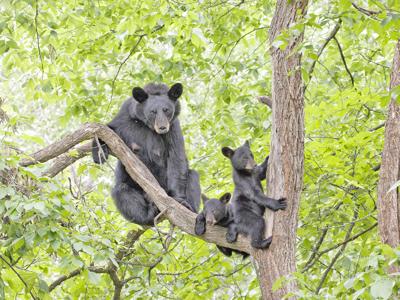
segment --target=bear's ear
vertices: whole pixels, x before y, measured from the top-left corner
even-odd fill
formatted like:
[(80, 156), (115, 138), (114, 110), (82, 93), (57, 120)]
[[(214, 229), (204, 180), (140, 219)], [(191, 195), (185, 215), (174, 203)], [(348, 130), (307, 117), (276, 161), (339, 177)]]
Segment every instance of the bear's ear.
[(223, 147), (222, 150), (222, 154), (226, 157), (231, 158), (234, 154), (235, 151), (232, 149), (228, 147)]
[(246, 140), (244, 144), (246, 146), (249, 148), (250, 148), (250, 144), (249, 140)]
[(175, 101), (182, 95), (183, 91), (183, 87), (181, 83), (176, 83), (169, 89), (168, 94), (168, 95), (170, 99)]
[(225, 204), (228, 203), (231, 197), (231, 194), (229, 193), (225, 193), (225, 194), (221, 196), (219, 200), (223, 203)]
[(133, 98), (140, 103), (144, 102), (148, 98), (148, 94), (141, 88), (139, 87), (135, 87), (134, 89), (133, 87), (132, 94)]
[(201, 194), (201, 197), (204, 205), (206, 202), (206, 201), (210, 200), (209, 199), (205, 194)]

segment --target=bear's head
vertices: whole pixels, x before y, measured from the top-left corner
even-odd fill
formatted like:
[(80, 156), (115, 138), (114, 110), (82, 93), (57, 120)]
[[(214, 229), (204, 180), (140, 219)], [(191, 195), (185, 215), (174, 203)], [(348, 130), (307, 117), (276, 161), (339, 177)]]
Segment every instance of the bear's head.
[(147, 85), (143, 88), (137, 87), (133, 88), (132, 93), (133, 98), (137, 103), (135, 107), (135, 118), (137, 118), (158, 134), (165, 134), (169, 132), (171, 123), (178, 115), (180, 111), (180, 105), (178, 99), (182, 94), (183, 90), (182, 84), (178, 83), (175, 84), (170, 88), (164, 84), (152, 84)]
[(228, 147), (223, 147), (222, 150), (223, 155), (227, 157), (231, 160), (232, 165), (235, 170), (240, 171), (251, 172), (257, 165), (254, 159), (253, 153), (251, 152), (249, 143), (247, 140), (244, 144), (235, 150), (232, 149)]
[(202, 194), (202, 198), (204, 205), (203, 211), (206, 221), (207, 225), (214, 225), (218, 223), (224, 219), (228, 213), (227, 210), (227, 206), (226, 206), (229, 201), (231, 197), (231, 193), (225, 193), (225, 194), (221, 196), (219, 200), (214, 198), (210, 199), (206, 196)]

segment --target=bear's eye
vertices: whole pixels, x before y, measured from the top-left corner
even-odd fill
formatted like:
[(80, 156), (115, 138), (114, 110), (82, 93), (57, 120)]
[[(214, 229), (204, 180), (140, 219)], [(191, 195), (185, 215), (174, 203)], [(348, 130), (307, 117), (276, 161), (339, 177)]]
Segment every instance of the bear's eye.
[(155, 110), (151, 110), (151, 114), (155, 114), (154, 115), (158, 112)]
[(168, 111), (169, 113), (169, 109), (167, 108), (163, 108), (163, 112), (167, 113)]

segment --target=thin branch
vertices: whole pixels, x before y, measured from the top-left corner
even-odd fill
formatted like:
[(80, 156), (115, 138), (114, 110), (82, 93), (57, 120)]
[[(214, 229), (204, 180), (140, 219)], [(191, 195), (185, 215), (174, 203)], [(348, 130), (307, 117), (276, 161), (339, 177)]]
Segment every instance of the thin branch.
[(38, 0), (36, 0), (35, 15), (35, 24), (36, 38), (38, 50), (40, 60), (41, 64), (42, 75), (42, 79), (43, 81), (44, 67), (42, 54), (41, 52), (40, 41), (38, 29), (38, 17), (39, 13), (38, 6)]
[(13, 272), (14, 272), (24, 285), (27, 291), (28, 289), (32, 298), (35, 300), (37, 299), (32, 292), (28, 287), (27, 283), (26, 282), (23, 278), (15, 269), (2, 255), (0, 255), (0, 259), (4, 261)]
[(49, 288), (49, 292), (50, 292), (56, 288), (56, 287), (60, 285), (65, 281), (80, 274), (82, 272), (82, 268), (80, 268), (73, 271), (67, 275), (65, 275), (61, 276), (57, 279), (51, 284), (50, 284)]
[[(343, 243), (341, 247), (332, 260), (328, 267), (325, 271), (315, 292), (315, 294), (318, 294), (329, 273), (333, 267), (337, 260), (343, 252), (344, 251), (346, 246), (347, 246), (347, 243)], [(345, 241), (348, 240), (353, 229), (355, 224), (355, 220), (357, 219), (358, 215), (358, 211), (355, 211), (354, 215), (353, 216), (353, 221), (350, 225), (346, 234)]]
[(136, 50), (140, 42), (141, 42), (145, 35), (140, 35), (137, 41), (130, 51), (128, 55), (126, 57), (121, 63), (114, 77), (112, 82), (111, 95), (109, 103), (107, 109), (107, 113), (113, 100), (114, 91), (115, 87), (115, 83), (120, 72), (123, 66), (128, 60)]
[(386, 124), (386, 122), (384, 122), (375, 127), (368, 130), (370, 132), (372, 132), (384, 127)]
[(311, 82), (312, 77), (315, 66), (317, 62), (322, 54), (324, 50), (328, 44), (335, 36), (339, 30), (341, 26), (342, 21), (340, 18), (338, 22), (335, 26), (329, 35), (325, 40), (323, 44), (319, 50), (317, 54), (317, 58), (314, 60), (313, 61), (308, 71), (309, 79), (308, 83), (305, 85), (304, 89), (306, 89), (308, 85), (309, 82)]
[[(131, 49), (129, 53), (126, 57), (121, 63), (113, 79), (112, 84), (111, 95), (110, 99), (106, 112), (108, 112), (111, 104), (113, 100), (114, 91), (115, 87), (115, 83), (121, 70), (123, 66), (129, 59), (136, 50), (138, 46), (144, 37), (148, 35), (146, 34), (142, 34), (137, 37), (139, 37), (137, 41), (133, 47)], [(165, 26), (163, 25), (157, 27), (151, 32), (154, 33), (159, 30), (160, 30)]]
[(352, 241), (356, 239), (362, 235), (370, 231), (378, 225), (377, 221), (376, 223), (375, 223), (371, 226), (355, 235), (334, 246), (331, 247), (320, 252), (320, 255), (322, 255), (331, 251), (338, 248), (339, 247)]
[(339, 42), (336, 37), (333, 38), (337, 44), (340, 54), (342, 60), (347, 73), (349, 74), (353, 87), (354, 85), (354, 79), (347, 65), (345, 57), (343, 51)]
[(352, 6), (360, 12), (370, 17), (374, 17), (372, 18), (376, 19), (375, 15), (379, 14), (382, 12), (380, 11), (376, 11), (368, 10), (357, 5), (353, 2), (352, 1)]
[(325, 227), (316, 245), (314, 245), (311, 256), (310, 256), (308, 260), (305, 264), (305, 266), (302, 271), (303, 272), (305, 272), (314, 264), (315, 260), (316, 257), (320, 247), (327, 233), (329, 228), (327, 227)]
[(122, 163), (133, 180), (139, 184), (150, 198), (156, 205), (160, 211), (167, 209), (165, 216), (170, 222), (185, 232), (204, 240), (222, 246), (249, 253), (251, 249), (248, 239), (240, 235), (237, 242), (231, 244), (226, 241), (225, 237), (227, 229), (219, 226), (211, 226), (203, 236), (196, 236), (194, 232), (196, 214), (192, 212), (170, 197), (167, 194), (141, 160), (134, 155), (131, 150), (121, 139), (118, 135), (105, 125), (97, 124), (86, 124), (73, 133), (65, 136), (63, 139), (48, 146), (31, 155), (31, 157), (20, 161), (20, 166), (29, 166), (41, 162), (45, 162), (63, 154), (81, 142), (91, 139), (97, 134), (100, 139), (105, 142), (114, 154)]

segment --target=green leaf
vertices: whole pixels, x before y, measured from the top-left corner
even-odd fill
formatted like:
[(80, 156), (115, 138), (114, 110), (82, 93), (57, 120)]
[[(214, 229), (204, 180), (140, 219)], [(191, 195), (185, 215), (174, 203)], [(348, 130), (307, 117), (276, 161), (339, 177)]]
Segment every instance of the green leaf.
[(392, 293), (393, 288), (395, 284), (396, 283), (392, 280), (386, 279), (381, 279), (371, 285), (371, 294), (374, 298), (378, 298), (389, 299)]

